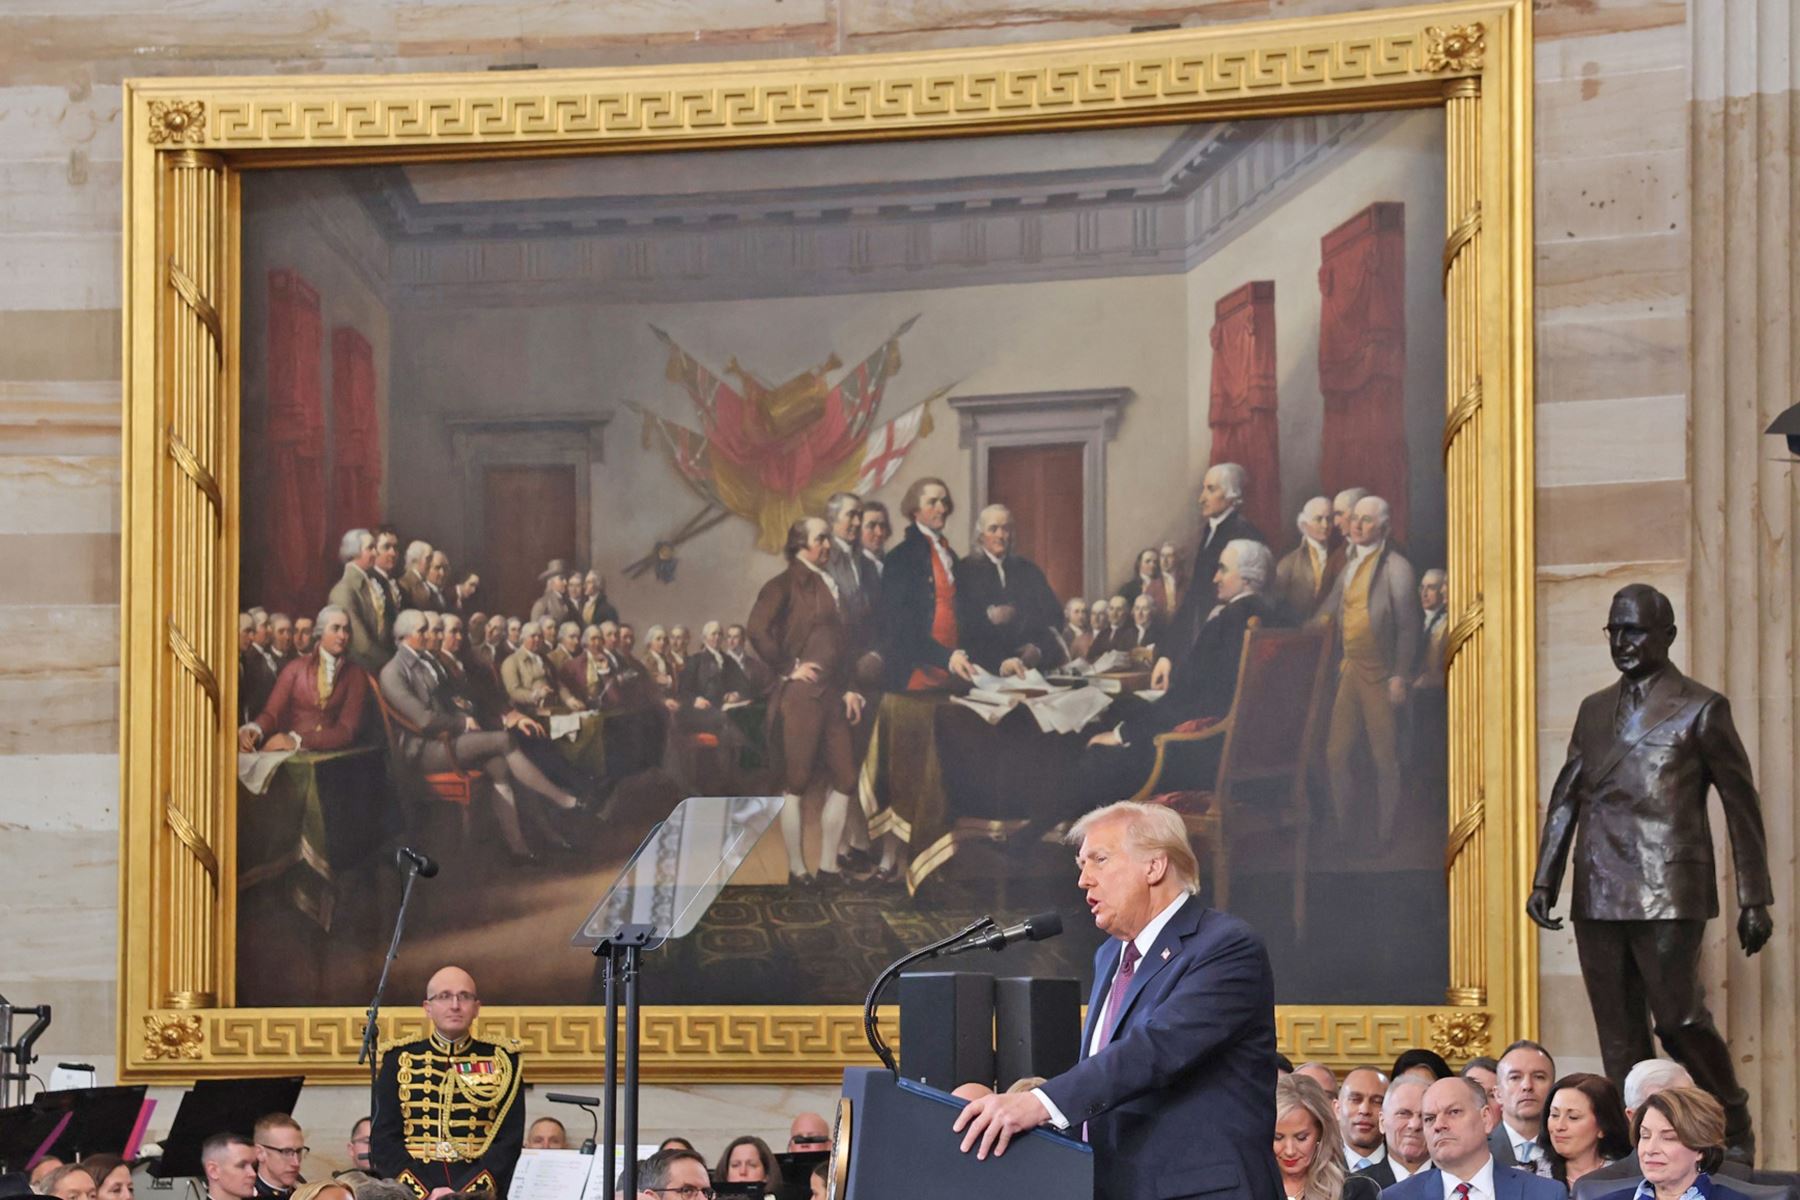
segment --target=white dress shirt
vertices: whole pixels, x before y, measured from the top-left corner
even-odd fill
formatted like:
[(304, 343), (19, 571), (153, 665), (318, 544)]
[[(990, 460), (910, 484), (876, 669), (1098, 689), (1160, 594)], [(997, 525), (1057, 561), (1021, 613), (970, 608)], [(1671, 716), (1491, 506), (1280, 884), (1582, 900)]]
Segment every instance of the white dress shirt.
[(984, 555), (996, 569), (1003, 589), (1006, 585), (1006, 573), (1003, 559), (996, 557), (984, 547), (982, 551)]
[[(1406, 1167), (1402, 1162), (1389, 1153), (1386, 1158), (1390, 1170), (1393, 1174), (1396, 1183), (1403, 1181), (1417, 1172)], [(1429, 1166), (1429, 1161), (1424, 1165)]]
[(885, 566), (884, 560), (865, 548), (861, 553), (866, 562), (872, 566), (878, 578), (881, 576)]
[[(1183, 891), (1148, 923), (1132, 941), (1137, 948), (1139, 959), (1136, 969), (1141, 970), (1155, 942), (1171, 918), (1189, 898), (1188, 893)], [(1103, 1002), (1101, 1012), (1094, 1024), (1094, 1031), (1090, 1038), (1086, 1054), (1089, 1058), (1099, 1052), (1101, 1038), (1113, 1015), (1109, 1012), (1111, 980), (1109, 978), (1107, 996)], [(1070, 1123), (1040, 1087), (1031, 1091), (1044, 1107), (1054, 1127), (1060, 1130), (1068, 1129)]]
[(1440, 1170), (1444, 1200), (1460, 1200), (1456, 1192), (1458, 1186), (1466, 1181), (1470, 1185), (1469, 1200), (1495, 1200), (1495, 1162), (1490, 1154), (1480, 1169), (1468, 1180), (1462, 1180), (1446, 1170)]

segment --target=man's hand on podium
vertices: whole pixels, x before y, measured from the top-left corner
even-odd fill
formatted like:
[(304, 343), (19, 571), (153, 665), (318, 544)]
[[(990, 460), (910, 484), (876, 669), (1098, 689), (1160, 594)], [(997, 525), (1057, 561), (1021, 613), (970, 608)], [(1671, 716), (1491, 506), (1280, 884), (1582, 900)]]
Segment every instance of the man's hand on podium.
[(1049, 1114), (1036, 1096), (1026, 1093), (994, 1094), (972, 1101), (963, 1109), (953, 1127), (953, 1132), (965, 1133), (961, 1146), (962, 1153), (976, 1148), (978, 1159), (985, 1160), (991, 1150), (997, 1156), (1003, 1154), (1012, 1138), (1048, 1122)]

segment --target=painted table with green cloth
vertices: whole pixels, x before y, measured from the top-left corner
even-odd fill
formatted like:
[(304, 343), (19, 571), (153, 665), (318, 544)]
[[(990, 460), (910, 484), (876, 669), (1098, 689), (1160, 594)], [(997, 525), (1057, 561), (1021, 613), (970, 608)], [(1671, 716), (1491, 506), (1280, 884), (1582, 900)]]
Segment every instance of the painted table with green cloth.
[(237, 790), (238, 889), (242, 892), (266, 883), (286, 888), (290, 903), (328, 933), (332, 923), (338, 875), (383, 847), (402, 830), (401, 816), (386, 782), (385, 746), (361, 745), (334, 751), (294, 753), (278, 766), (263, 795), (254, 794), (240, 784)]
[(969, 842), (1003, 843), (1020, 836), (1038, 836), (1081, 807), (1076, 787), (1083, 735), (1046, 733), (1021, 705), (993, 725), (943, 692), (888, 693), (882, 698), (859, 779), (859, 797), (873, 837), (893, 834), (910, 849), (906, 880), (910, 893)]

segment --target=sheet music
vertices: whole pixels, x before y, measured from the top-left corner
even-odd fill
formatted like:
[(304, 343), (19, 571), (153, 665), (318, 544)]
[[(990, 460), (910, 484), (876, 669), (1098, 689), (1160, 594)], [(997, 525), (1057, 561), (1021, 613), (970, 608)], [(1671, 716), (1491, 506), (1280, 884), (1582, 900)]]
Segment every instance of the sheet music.
[[(589, 1193), (590, 1175), (600, 1156), (585, 1156), (574, 1150), (525, 1149), (521, 1153), (507, 1193), (509, 1200), (582, 1200)], [(590, 1193), (596, 1197), (610, 1197), (610, 1187), (603, 1181)]]

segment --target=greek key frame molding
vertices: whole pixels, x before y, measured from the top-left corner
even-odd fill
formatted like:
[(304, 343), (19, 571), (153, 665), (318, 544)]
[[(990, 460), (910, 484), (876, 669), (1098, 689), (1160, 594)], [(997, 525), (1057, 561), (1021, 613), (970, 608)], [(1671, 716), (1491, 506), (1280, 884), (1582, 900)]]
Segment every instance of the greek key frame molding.
[[(1473, 1), (1075, 41), (824, 59), (501, 73), (130, 80), (125, 87), (125, 431), (122, 628), (119, 1078), (130, 1083), (300, 1072), (315, 1081), (357, 1081), (360, 1010), (235, 1007), (236, 835), (232, 670), (238, 553), (239, 189), (242, 172), (264, 168), (956, 136), (1355, 110), (1436, 107), (1446, 116), (1445, 289), (1448, 375), (1444, 400), (1451, 616), (1459, 637), (1446, 674), (1450, 708), (1450, 984), (1441, 1003), (1280, 1007), (1280, 1045), (1292, 1058), (1387, 1064), (1404, 1045), (1427, 1045), (1456, 1060), (1536, 1032), (1536, 942), (1523, 915), (1536, 813), (1531, 296), (1531, 17), (1529, 0)], [(643, 1072), (649, 1081), (824, 1081), (869, 1058), (854, 1008), (740, 1007), (646, 1009)], [(602, 1021), (591, 1007), (490, 1008), (482, 1031), (520, 1038), (541, 1083), (599, 1077)], [(380, 1032), (390, 1041), (420, 1028), (417, 1013), (397, 1005)]]

